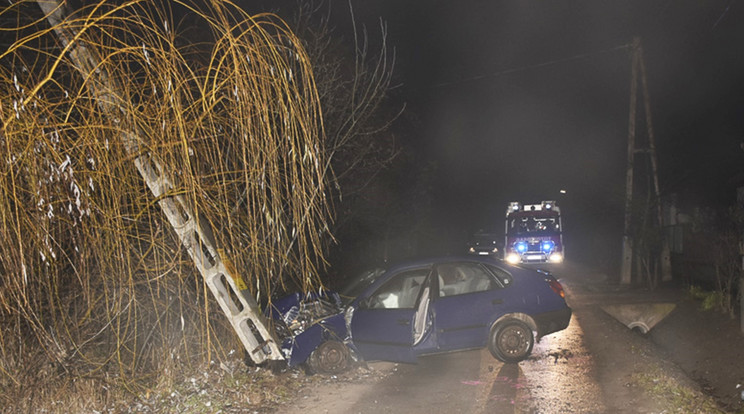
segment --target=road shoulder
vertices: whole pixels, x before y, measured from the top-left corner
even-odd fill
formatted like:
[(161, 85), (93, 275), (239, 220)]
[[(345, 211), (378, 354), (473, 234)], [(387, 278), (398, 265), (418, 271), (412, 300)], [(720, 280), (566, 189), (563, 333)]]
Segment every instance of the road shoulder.
[[(569, 293), (569, 300), (574, 308), (574, 316), (580, 324), (585, 334), (584, 343), (594, 357), (597, 379), (602, 386), (604, 401), (609, 413), (648, 413), (671, 412), (706, 413), (723, 412), (715, 400), (672, 359), (672, 355), (653, 341), (653, 328), (647, 336), (630, 329), (601, 309), (608, 304), (670, 302), (678, 305), (684, 298), (679, 289), (669, 288), (656, 291), (640, 290), (608, 285), (586, 283), (589, 278), (582, 280), (570, 278), (563, 281)], [(686, 331), (697, 329), (688, 325)], [(676, 317), (674, 312), (666, 318)]]

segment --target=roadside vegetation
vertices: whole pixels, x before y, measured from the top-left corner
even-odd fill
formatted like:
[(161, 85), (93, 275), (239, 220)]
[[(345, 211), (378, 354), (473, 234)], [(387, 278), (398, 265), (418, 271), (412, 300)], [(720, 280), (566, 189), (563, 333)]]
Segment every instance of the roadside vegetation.
[[(137, 154), (150, 153), (173, 183), (167, 195), (183, 197), (212, 232), (212, 236), (261, 304), (287, 289), (313, 290), (321, 286), (328, 247), (333, 243), (334, 199), (339, 199), (341, 178), (333, 173), (333, 158), (345, 153), (347, 169), (357, 169), (352, 147), (365, 145), (381, 154), (377, 159), (384, 165), (396, 152), (373, 143), (395, 114), (374, 115), (389, 86), (392, 64), (383, 52), (377, 60), (367, 48), (352, 48), (353, 71), (316, 70), (326, 51), (307, 48), (330, 40), (327, 28), (314, 38), (300, 39), (286, 21), (273, 14), (248, 15), (230, 2), (151, 1), (99, 2), (77, 10), (66, 9), (66, 2), (46, 2), (46, 16), (36, 1), (16, 1), (0, 10), (4, 39), (14, 39), (0, 57), (0, 145), (4, 167), (0, 179), (0, 402), (7, 411), (119, 411), (142, 396), (177, 394), (204, 375), (231, 382), (252, 401), (281, 399), (294, 382), (270, 382), (264, 369), (247, 369), (234, 362), (243, 358), (240, 344), (135, 167)], [(197, 401), (209, 412), (226, 401)], [(93, 57), (80, 66), (77, 46)], [(47, 17), (60, 11), (63, 19), (56, 21)], [(188, 411), (201, 412), (186, 405), (173, 405)], [(245, 390), (258, 382), (257, 391)]]
[(744, 274), (742, 267), (742, 238), (744, 234), (744, 215), (740, 208), (731, 208), (720, 214), (705, 210), (698, 213), (693, 219), (693, 224), (686, 229), (684, 261), (685, 259), (684, 278), (689, 287), (689, 293), (695, 299), (701, 301), (701, 307), (705, 310), (716, 310), (732, 318), (736, 317), (742, 298), (739, 283)]
[(674, 413), (682, 413), (691, 414), (695, 413), (704, 414), (724, 414), (724, 411), (720, 410), (714, 399), (695, 390), (686, 385), (680, 383), (674, 378), (667, 376), (662, 368), (650, 366), (645, 372), (634, 374), (631, 379), (633, 385), (641, 388), (647, 393), (663, 407), (663, 412)]

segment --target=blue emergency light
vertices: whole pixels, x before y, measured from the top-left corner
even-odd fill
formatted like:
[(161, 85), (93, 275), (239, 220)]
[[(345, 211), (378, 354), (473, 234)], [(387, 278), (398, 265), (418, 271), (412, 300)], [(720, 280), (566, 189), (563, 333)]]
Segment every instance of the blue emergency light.
[(515, 250), (520, 253), (523, 253), (527, 251), (528, 247), (528, 246), (527, 242), (522, 241), (515, 243)]
[(555, 246), (555, 244), (553, 241), (549, 240), (545, 241), (543, 241), (541, 245), (541, 248), (543, 252), (548, 253), (552, 251)]

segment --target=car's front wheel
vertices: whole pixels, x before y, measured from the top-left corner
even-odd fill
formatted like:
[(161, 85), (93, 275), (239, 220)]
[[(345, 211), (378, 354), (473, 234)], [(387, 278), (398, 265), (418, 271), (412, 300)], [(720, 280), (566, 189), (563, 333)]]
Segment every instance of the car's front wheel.
[(504, 362), (511, 363), (519, 362), (527, 358), (531, 353), (534, 343), (534, 336), (532, 330), (523, 322), (515, 319), (511, 319), (499, 323), (492, 329), (488, 344), (489, 350), (494, 357)]
[(317, 373), (337, 374), (346, 371), (350, 365), (350, 352), (346, 345), (341, 342), (333, 340), (329, 340), (320, 344), (311, 354), (307, 361), (308, 365), (312, 372)]

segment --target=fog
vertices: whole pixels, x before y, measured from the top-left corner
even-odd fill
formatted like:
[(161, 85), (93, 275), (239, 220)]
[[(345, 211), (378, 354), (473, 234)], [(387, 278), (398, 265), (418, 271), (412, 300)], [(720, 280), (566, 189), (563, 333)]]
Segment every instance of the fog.
[[(379, 17), (388, 23), (390, 43), (396, 45), (398, 90), (420, 120), (420, 135), (416, 139), (418, 151), (438, 165), (435, 199), (439, 220), (464, 231), (482, 227), (501, 226), (504, 209), (509, 201), (536, 202), (555, 198), (563, 207), (570, 251), (612, 262), (618, 259), (623, 220), (631, 64), (629, 43), (639, 35), (644, 49), (663, 197), (678, 193), (683, 202), (696, 205), (731, 202), (744, 153), (739, 148), (742, 125), (741, 75), (744, 65), (737, 46), (744, 38), (741, 6), (730, 1), (581, 1), (538, 2), (534, 1), (398, 2), (352, 2), (357, 17), (372, 28)], [(638, 135), (645, 139), (645, 123), (639, 122)], [(639, 103), (638, 119), (646, 117)]]

